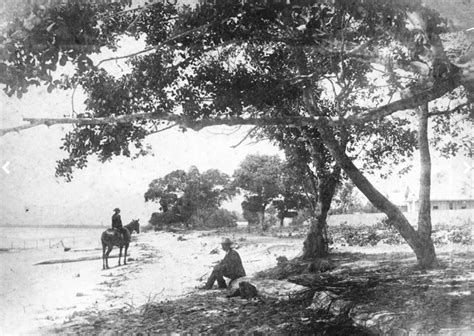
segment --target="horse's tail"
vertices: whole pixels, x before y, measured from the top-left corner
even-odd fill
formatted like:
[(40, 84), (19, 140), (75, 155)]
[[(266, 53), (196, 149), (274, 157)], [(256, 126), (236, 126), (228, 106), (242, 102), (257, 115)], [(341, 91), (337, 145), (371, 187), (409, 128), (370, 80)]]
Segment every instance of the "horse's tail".
[(106, 245), (105, 240), (106, 231), (104, 231), (101, 235), (101, 245), (104, 247)]

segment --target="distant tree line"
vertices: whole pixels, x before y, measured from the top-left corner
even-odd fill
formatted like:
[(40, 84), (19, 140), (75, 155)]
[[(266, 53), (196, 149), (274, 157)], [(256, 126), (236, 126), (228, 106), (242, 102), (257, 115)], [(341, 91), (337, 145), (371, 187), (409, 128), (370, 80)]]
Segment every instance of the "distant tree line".
[[(191, 166), (188, 171), (180, 170), (173, 171), (162, 177), (152, 180), (144, 196), (146, 201), (154, 202), (159, 204), (158, 211), (153, 213), (149, 221), (157, 230), (171, 226), (182, 225), (188, 228), (205, 228), (228, 227), (236, 226), (240, 214), (221, 208), (222, 204), (239, 194), (243, 196), (241, 217), (251, 226), (260, 227), (263, 231), (276, 224), (283, 226), (285, 218), (300, 218), (294, 223), (299, 223), (311, 217), (315, 210), (317, 212), (321, 209), (314, 209), (317, 197), (305, 187), (304, 178), (298, 170), (287, 161), (276, 156), (253, 154), (246, 157), (234, 172), (232, 177), (216, 169), (210, 169), (201, 173), (195, 166)], [(372, 212), (377, 209), (369, 209), (361, 204), (354, 192), (354, 185), (348, 182), (339, 184), (333, 203), (333, 213)]]

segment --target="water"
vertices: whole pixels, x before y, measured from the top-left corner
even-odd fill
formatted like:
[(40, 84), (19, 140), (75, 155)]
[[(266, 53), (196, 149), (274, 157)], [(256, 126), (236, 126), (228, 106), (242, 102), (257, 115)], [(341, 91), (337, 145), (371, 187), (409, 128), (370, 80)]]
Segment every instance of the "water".
[(100, 247), (100, 235), (107, 228), (82, 228), (66, 227), (62, 228), (40, 227), (0, 227), (0, 249), (16, 250), (21, 249), (33, 249), (56, 248), (93, 248)]
[[(21, 335), (25, 334), (38, 335), (37, 328), (56, 322), (61, 322), (63, 318), (73, 313), (76, 309), (80, 310), (91, 304), (93, 290), (101, 280), (101, 272), (102, 266), (100, 237), (105, 228), (78, 228), (70, 227), (66, 228), (38, 227), (0, 227), (0, 247), (5, 250), (0, 252), (0, 316), (0, 335)], [(98, 258), (81, 262), (58, 263), (43, 265), (37, 264), (46, 260), (78, 259), (92, 256)], [(78, 297), (77, 292), (83, 292), (92, 293), (88, 296)], [(65, 247), (71, 248), (66, 251)], [(51, 316), (56, 316), (53, 320)]]

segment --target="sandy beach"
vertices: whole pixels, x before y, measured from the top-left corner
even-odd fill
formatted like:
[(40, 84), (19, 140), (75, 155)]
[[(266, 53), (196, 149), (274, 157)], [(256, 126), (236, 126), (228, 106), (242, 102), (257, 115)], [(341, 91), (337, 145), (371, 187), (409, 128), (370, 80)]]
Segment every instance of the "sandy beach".
[[(213, 264), (223, 257), (223, 252), (220, 248), (220, 241), (225, 234), (211, 234), (204, 232), (193, 232), (185, 234), (161, 233), (149, 232), (136, 235), (129, 249), (129, 263), (125, 266), (117, 267), (117, 258), (109, 259), (110, 270), (102, 270), (102, 263), (100, 259), (75, 262), (35, 265), (37, 263), (43, 261), (100, 257), (102, 252), (96, 248), (71, 250), (66, 252), (62, 248), (19, 251), (2, 253), (0, 294), (3, 305), (0, 310), (0, 335), (32, 335), (45, 334), (48, 327), (66, 322), (76, 311), (100, 311), (117, 308), (135, 308), (152, 301), (162, 301), (181, 297), (195, 290), (197, 286), (202, 285)], [(237, 243), (238, 250), (244, 261), (246, 270), (249, 275), (266, 268), (275, 266), (277, 256), (284, 255), (289, 258), (295, 257), (301, 251), (302, 239), (265, 237), (259, 237), (257, 242), (252, 242), (252, 238), (236, 235), (230, 235)], [(119, 250), (114, 249), (111, 255), (116, 255)]]

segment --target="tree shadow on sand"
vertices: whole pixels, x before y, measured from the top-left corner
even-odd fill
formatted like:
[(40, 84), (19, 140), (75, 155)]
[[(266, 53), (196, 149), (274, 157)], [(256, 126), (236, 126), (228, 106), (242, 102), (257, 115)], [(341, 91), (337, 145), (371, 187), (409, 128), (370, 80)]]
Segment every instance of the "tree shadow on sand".
[[(332, 255), (329, 262), (333, 266), (323, 272), (309, 268), (308, 263), (295, 259), (287, 263), (260, 273), (259, 278), (282, 278), (310, 288), (310, 295), (291, 300), (276, 300), (259, 298), (248, 300), (237, 297), (226, 298), (227, 291), (198, 291), (178, 300), (159, 302), (150, 302), (138, 308), (126, 307), (118, 310), (97, 312), (80, 312), (71, 317), (70, 321), (49, 331), (60, 334), (66, 333), (96, 335), (103, 334), (164, 334), (168, 333), (191, 334), (225, 334), (248, 335), (286, 334), (338, 335), (364, 335), (451, 334), (468, 335), (474, 331), (473, 260), (474, 252), (453, 254), (439, 253), (439, 259), (442, 266), (438, 269), (426, 271), (418, 269), (412, 254), (406, 253), (375, 254), (341, 253)], [(331, 293), (340, 302), (348, 302), (350, 308), (335, 314), (333, 310), (309, 309), (314, 302), (313, 297), (321, 297), (321, 293)]]

